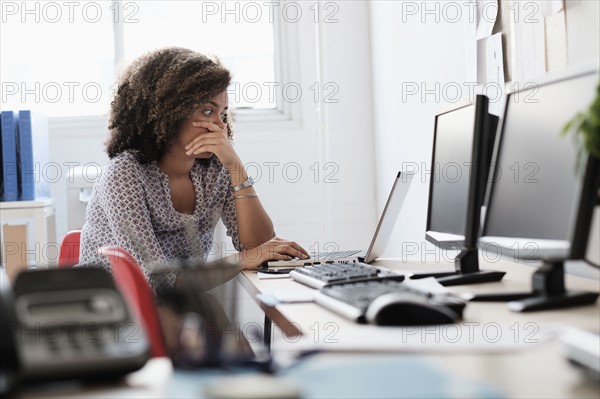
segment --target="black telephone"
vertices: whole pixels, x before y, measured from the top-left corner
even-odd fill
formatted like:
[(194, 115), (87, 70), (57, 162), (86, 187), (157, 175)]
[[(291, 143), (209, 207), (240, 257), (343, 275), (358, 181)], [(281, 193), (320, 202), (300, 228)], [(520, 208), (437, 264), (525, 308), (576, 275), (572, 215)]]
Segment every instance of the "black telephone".
[(89, 380), (110, 379), (141, 368), (149, 358), (149, 344), (141, 325), (132, 317), (131, 313), (108, 272), (100, 268), (59, 269), (28, 270), (19, 274), (12, 287), (4, 271), (0, 269), (0, 394), (6, 394), (18, 383), (68, 379), (84, 379)]

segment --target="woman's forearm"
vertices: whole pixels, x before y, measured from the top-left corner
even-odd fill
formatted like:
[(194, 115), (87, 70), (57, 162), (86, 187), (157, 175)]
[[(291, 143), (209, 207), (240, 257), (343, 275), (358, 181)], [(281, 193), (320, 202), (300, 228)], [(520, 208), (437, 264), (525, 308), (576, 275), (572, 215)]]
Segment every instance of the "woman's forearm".
[[(260, 245), (273, 238), (274, 234), (273, 224), (268, 214), (264, 209), (256, 192), (253, 187), (247, 187), (233, 193), (236, 209), (239, 240), (245, 249), (251, 249)], [(230, 175), (233, 187), (247, 180), (247, 174), (240, 162), (235, 170), (230, 170)]]
[[(236, 199), (236, 207), (238, 223), (238, 231), (239, 239), (245, 249), (251, 249), (256, 247), (273, 238), (274, 234), (273, 224), (270, 218), (262, 206), (258, 197), (244, 198)], [(237, 194), (237, 196), (246, 194)]]

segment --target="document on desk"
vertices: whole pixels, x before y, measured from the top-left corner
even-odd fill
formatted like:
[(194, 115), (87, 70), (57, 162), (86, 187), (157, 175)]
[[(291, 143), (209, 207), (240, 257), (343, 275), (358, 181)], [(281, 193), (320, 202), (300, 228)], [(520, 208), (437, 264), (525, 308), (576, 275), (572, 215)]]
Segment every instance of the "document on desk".
[(432, 294), (446, 294), (450, 292), (446, 287), (439, 283), (437, 279), (433, 277), (427, 277), (429, 278), (415, 279), (406, 279), (403, 283), (407, 286), (424, 292), (428, 292)]
[(556, 339), (560, 333), (560, 326), (541, 327), (535, 323), (522, 323), (503, 324), (495, 322), (463, 322), (458, 324), (423, 326), (387, 327), (368, 325), (358, 325), (354, 328), (339, 328), (335, 330), (329, 330), (327, 336), (316, 339), (314, 334), (307, 333), (300, 339), (278, 341), (271, 347), (275, 350), (291, 351), (376, 352), (435, 353), (499, 353), (523, 350), (537, 347)]
[(269, 279), (288, 279), (290, 278), (289, 273), (269, 273), (257, 272), (257, 275), (260, 280)]
[(260, 293), (256, 295), (257, 299), (258, 299), (264, 304), (268, 306), (276, 306), (280, 304), (300, 303), (313, 302), (314, 300), (314, 295), (315, 291), (311, 290), (303, 290), (301, 291), (286, 291), (266, 293)]

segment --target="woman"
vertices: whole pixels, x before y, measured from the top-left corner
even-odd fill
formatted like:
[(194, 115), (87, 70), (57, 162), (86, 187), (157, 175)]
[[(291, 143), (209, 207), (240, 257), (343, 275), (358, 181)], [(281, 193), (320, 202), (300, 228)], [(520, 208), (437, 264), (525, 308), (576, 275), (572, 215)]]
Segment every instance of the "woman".
[[(96, 252), (100, 247), (110, 245), (120, 246), (130, 252), (144, 270), (154, 289), (159, 283), (147, 272), (148, 265), (155, 262), (162, 263), (198, 256), (205, 260), (212, 246), (215, 226), (222, 219), (238, 253), (235, 259), (244, 269), (256, 268), (269, 259), (309, 258), (307, 252), (296, 243), (275, 237), (272, 222), (263, 208), (239, 157), (231, 144), (232, 136), (226, 91), (231, 79), (229, 71), (216, 59), (183, 48), (167, 48), (139, 57), (123, 74), (111, 107), (107, 148), (110, 162), (96, 185), (87, 209), (86, 221), (81, 234), (80, 264), (98, 264), (108, 266), (107, 260)], [(173, 285), (176, 277), (172, 274), (169, 283)]]

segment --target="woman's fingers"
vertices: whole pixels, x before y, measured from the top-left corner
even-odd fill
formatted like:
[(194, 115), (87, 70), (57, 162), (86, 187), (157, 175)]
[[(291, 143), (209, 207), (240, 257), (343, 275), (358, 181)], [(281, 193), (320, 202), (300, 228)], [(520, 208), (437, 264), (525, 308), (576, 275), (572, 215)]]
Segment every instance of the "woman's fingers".
[(224, 129), (213, 123), (208, 121), (193, 121), (192, 124), (193, 127), (200, 127), (205, 128), (212, 132), (223, 131), (224, 131)]
[(215, 142), (213, 143), (223, 142), (223, 136), (218, 133), (202, 133), (197, 136), (185, 146), (186, 150), (188, 150), (197, 145), (201, 143), (208, 142)]
[(293, 257), (289, 255), (277, 253), (275, 251), (270, 258), (269, 260), (291, 260)]
[[(205, 151), (215, 152), (214, 149), (219, 147), (225, 145), (223, 139), (219, 137), (202, 137), (202, 135), (186, 146), (186, 154), (188, 155), (197, 154), (201, 152), (207, 152)], [(212, 149), (206, 148), (210, 146), (212, 147)]]
[(306, 250), (298, 244), (295, 242), (290, 242), (290, 245), (295, 249), (302, 254), (306, 256), (306, 258), (310, 257), (310, 256)]
[(245, 263), (244, 268), (255, 268), (260, 266), (265, 260), (290, 260), (295, 257), (301, 259), (306, 259), (310, 257), (306, 251), (301, 246), (294, 242), (282, 239), (278, 237), (274, 237), (274, 238), (256, 248), (243, 251), (243, 258)]
[(310, 257), (303, 248), (294, 242), (283, 242), (285, 243), (280, 243), (274, 247), (276, 253), (285, 254), (302, 259), (306, 259)]

